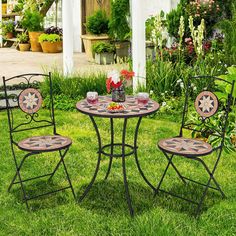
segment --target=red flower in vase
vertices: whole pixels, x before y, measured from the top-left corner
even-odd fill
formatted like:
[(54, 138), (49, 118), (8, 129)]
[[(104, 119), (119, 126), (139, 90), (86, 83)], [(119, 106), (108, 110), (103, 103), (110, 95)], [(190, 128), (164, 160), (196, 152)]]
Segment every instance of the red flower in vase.
[(108, 72), (106, 83), (107, 92), (110, 93), (111, 89), (114, 88), (118, 88), (122, 86), (128, 80), (132, 79), (133, 75), (134, 77), (134, 72), (132, 71), (125, 70), (121, 70), (120, 74), (117, 70), (111, 70), (113, 71)]

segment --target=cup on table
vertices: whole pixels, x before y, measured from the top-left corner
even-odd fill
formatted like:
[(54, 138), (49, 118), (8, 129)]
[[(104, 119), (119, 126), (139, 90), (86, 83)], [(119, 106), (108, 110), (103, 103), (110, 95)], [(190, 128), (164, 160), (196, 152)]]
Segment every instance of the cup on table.
[(96, 92), (87, 92), (87, 94), (86, 99), (89, 104), (94, 104), (98, 103), (98, 93)]
[(144, 92), (141, 92), (137, 94), (137, 99), (138, 105), (144, 106), (148, 104), (149, 98), (149, 94)]

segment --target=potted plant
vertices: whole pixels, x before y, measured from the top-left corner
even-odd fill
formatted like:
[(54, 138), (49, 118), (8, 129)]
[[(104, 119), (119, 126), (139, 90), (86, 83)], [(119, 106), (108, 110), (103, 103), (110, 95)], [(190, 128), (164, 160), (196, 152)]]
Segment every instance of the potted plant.
[(44, 32), (42, 32), (43, 28), (43, 17), (38, 11), (34, 11), (26, 10), (24, 13), (23, 19), (22, 19), (21, 23), (24, 29), (27, 29), (29, 33), (29, 37), (31, 46), (31, 50), (34, 52), (38, 52), (43, 50), (42, 49), (40, 44), (38, 41), (39, 36)]
[(109, 40), (109, 38), (107, 34), (108, 32), (108, 27), (109, 21), (107, 17), (105, 12), (101, 10), (98, 10), (92, 15), (87, 18), (86, 26), (86, 30), (88, 34), (82, 35), (81, 38), (83, 39), (84, 49), (85, 47), (85, 52), (87, 56), (88, 60), (93, 61), (94, 56), (92, 50), (92, 45), (99, 41), (104, 41), (108, 42)]
[(111, 18), (109, 24), (109, 35), (114, 41), (115, 39), (116, 54), (118, 58), (120, 58), (124, 59), (124, 58), (128, 57), (128, 54), (130, 46), (129, 37), (130, 39), (131, 32), (129, 24), (130, 11), (129, 0), (117, 0), (115, 1), (111, 1)]
[(98, 64), (110, 64), (114, 63), (114, 59), (115, 47), (113, 44), (106, 42), (100, 41), (102, 42), (98, 42), (93, 45), (93, 48), (92, 48), (95, 55), (95, 62)]
[(19, 47), (20, 51), (29, 51), (30, 49), (29, 38), (27, 33), (23, 32), (23, 33), (17, 35), (17, 40), (19, 44)]
[(60, 35), (56, 34), (48, 34), (44, 33), (39, 36), (39, 41), (41, 45), (42, 49), (44, 53), (58, 53), (62, 52), (63, 47), (62, 46), (62, 37)]
[(1, 22), (0, 28), (2, 29), (2, 33), (3, 35), (6, 39), (10, 39), (14, 37), (14, 28), (15, 26), (14, 21), (10, 20), (5, 21)]

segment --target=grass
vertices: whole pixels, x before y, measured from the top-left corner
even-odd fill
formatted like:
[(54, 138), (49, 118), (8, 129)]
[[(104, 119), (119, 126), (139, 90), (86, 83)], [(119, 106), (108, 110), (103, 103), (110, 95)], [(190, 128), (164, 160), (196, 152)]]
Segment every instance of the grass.
[[(114, 161), (109, 179), (104, 181), (108, 163), (108, 159), (103, 157), (99, 174), (93, 187), (82, 203), (76, 204), (69, 190), (52, 196), (30, 201), (31, 212), (27, 211), (26, 206), (22, 203), (19, 185), (14, 186), (10, 193), (6, 192), (14, 173), (14, 165), (10, 150), (7, 121), (5, 112), (0, 112), (1, 131), (0, 142), (0, 183), (0, 235), (131, 235), (236, 235), (236, 157), (235, 153), (228, 155), (224, 154), (219, 165), (216, 175), (228, 198), (222, 200), (219, 193), (209, 190), (201, 217), (197, 220), (192, 216), (196, 206), (163, 194), (153, 198), (153, 193), (143, 180), (139, 174), (133, 157), (127, 158), (127, 169), (130, 191), (136, 216), (134, 220), (130, 218), (124, 192), (121, 163), (120, 158)], [(90, 180), (94, 171), (96, 163), (96, 152), (97, 142), (95, 132), (88, 117), (77, 112), (70, 112), (56, 111), (56, 116), (58, 131), (61, 134), (72, 138), (73, 144), (65, 160), (78, 198)], [(150, 182), (156, 185), (160, 178), (166, 165), (166, 160), (156, 148), (156, 142), (162, 138), (174, 136), (178, 133), (179, 124), (166, 119), (146, 119), (142, 122), (139, 134), (139, 155), (142, 168)], [(28, 158), (21, 173), (24, 178), (52, 170), (57, 160), (55, 153)], [(195, 199), (200, 197), (202, 188), (192, 184), (184, 187), (171, 168), (163, 184), (165, 188)], [(39, 193), (43, 190), (64, 186), (67, 184), (64, 173), (60, 170), (56, 175), (53, 184), (48, 184), (46, 179), (25, 184), (27, 191), (31, 194)], [(195, 178), (205, 183), (208, 177), (199, 164), (176, 158), (176, 163), (183, 175)], [(98, 120), (102, 137), (106, 137), (103, 143), (108, 142), (109, 132), (108, 120)], [(127, 139), (131, 143), (135, 120), (129, 120)], [(116, 121), (116, 132), (121, 138), (121, 121)], [(214, 157), (204, 157), (211, 167), (214, 162)], [(46, 130), (40, 130), (37, 134), (45, 134)], [(25, 137), (20, 134), (19, 139)], [(22, 152), (17, 153), (22, 156)]]

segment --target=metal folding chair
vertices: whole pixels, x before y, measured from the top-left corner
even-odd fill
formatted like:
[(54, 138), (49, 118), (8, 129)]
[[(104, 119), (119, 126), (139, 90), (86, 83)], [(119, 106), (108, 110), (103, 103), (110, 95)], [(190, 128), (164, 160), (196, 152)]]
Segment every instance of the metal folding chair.
[[(5, 93), (7, 113), (9, 126), (10, 139), (10, 143), (14, 161), (16, 168), (16, 172), (8, 189), (9, 192), (14, 184), (20, 184), (23, 195), (23, 199), (25, 202), (28, 209), (29, 209), (28, 201), (36, 198), (61, 191), (67, 189), (71, 189), (73, 195), (75, 198), (75, 195), (71, 181), (65, 164), (64, 159), (72, 143), (71, 139), (67, 137), (61, 136), (57, 133), (54, 112), (51, 73), (47, 74), (24, 74), (12, 77), (7, 79), (3, 76), (3, 85)], [(50, 173), (26, 179), (22, 179), (21, 171), (25, 160), (31, 156), (43, 153), (56, 152), (56, 150), (59, 154), (59, 161), (54, 170)], [(49, 177), (51, 179), (61, 165), (63, 166), (69, 186), (34, 196), (29, 196), (26, 192), (24, 186), (25, 182), (45, 177)], [(48, 114), (45, 116), (46, 109), (44, 109), (43, 113), (40, 113), (43, 100), (41, 94), (36, 85), (38, 80), (44, 78), (48, 80), (50, 87), (50, 97)], [(27, 137), (22, 140), (17, 140), (16, 134), (20, 133), (26, 135), (38, 129), (49, 128), (52, 127), (52, 135), (36, 136)], [(13, 84), (19, 84), (20, 90), (13, 92), (9, 92), (9, 85)], [(16, 152), (16, 151), (18, 148), (26, 153), (20, 162)], [(16, 105), (21, 109), (14, 108)], [(18, 116), (17, 120), (14, 118)]]
[[(216, 179), (214, 175), (221, 157), (225, 139), (225, 135), (228, 123), (228, 116), (233, 99), (232, 95), (233, 93), (235, 81), (231, 82), (212, 76), (197, 76), (188, 79), (186, 93), (185, 102), (182, 119), (182, 124), (180, 130), (179, 136), (162, 140), (159, 141), (158, 146), (168, 161), (168, 163), (158, 184), (155, 193), (155, 197), (159, 191), (187, 201), (197, 205), (197, 207), (195, 215), (198, 216), (201, 210), (203, 202), (209, 188), (220, 192), (223, 198), (225, 195)], [(203, 186), (204, 190), (199, 202), (194, 201), (165, 190), (161, 189), (161, 186), (168, 170), (171, 165), (183, 183), (190, 181), (196, 184)], [(174, 156), (179, 156), (196, 161), (201, 163), (209, 176), (207, 183), (202, 183), (183, 176), (173, 162)], [(191, 83), (198, 82), (203, 79), (207, 79), (209, 85), (199, 93), (195, 100), (194, 106), (196, 111), (196, 117), (198, 116), (197, 122), (190, 121), (188, 114), (189, 114), (189, 107), (190, 93), (194, 93), (191, 89)], [(216, 148), (208, 143), (199, 139), (189, 138), (183, 138), (183, 132), (185, 129), (200, 133), (203, 131), (203, 127), (211, 129), (211, 135), (220, 140)], [(226, 104), (220, 100), (218, 98), (213, 92), (216, 88), (215, 83), (216, 81), (223, 83), (230, 88), (230, 93), (227, 95)], [(220, 127), (210, 127), (209, 123), (211, 119), (220, 109), (224, 112), (221, 118), (221, 123)], [(216, 160), (212, 169), (209, 168), (201, 157), (210, 154), (214, 152), (217, 152)], [(210, 185), (213, 181), (214, 186)]]

